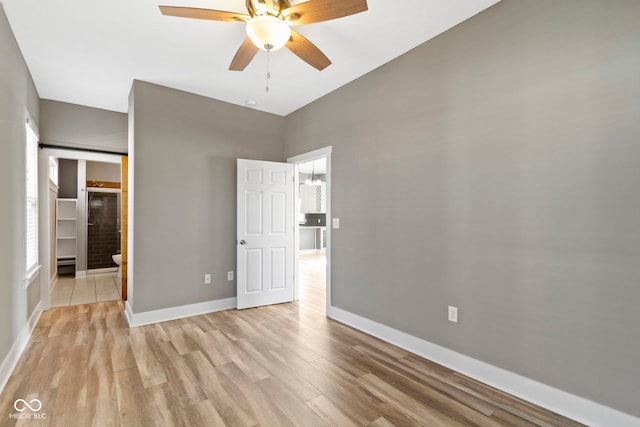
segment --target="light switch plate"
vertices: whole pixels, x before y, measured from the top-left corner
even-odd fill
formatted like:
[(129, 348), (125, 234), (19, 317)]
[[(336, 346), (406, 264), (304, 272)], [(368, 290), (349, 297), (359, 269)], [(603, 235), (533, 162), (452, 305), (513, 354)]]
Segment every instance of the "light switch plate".
[(234, 272), (232, 271), (228, 271), (227, 276), (228, 281), (232, 281), (234, 278)]
[(332, 218), (332, 228), (335, 229), (339, 229), (340, 227), (340, 222), (339, 218)]
[(205, 274), (204, 279), (204, 284), (211, 284), (211, 274)]
[(458, 308), (453, 306), (448, 306), (448, 319), (450, 322), (457, 323), (458, 321)]

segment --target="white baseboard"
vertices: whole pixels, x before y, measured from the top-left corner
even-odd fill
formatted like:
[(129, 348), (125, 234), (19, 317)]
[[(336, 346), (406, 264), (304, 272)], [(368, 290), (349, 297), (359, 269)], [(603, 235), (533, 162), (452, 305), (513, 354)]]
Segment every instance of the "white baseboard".
[(125, 312), (130, 327), (134, 327), (173, 320), (193, 316), (236, 308), (238, 303), (236, 297), (231, 298), (222, 299), (187, 305), (156, 310), (138, 313), (133, 313), (129, 303), (127, 300)]
[(472, 358), (384, 325), (333, 306), (329, 306), (327, 312), (327, 316), (364, 332), (482, 382), (574, 420), (594, 427), (598, 426), (635, 427), (640, 426), (640, 419), (625, 413), (552, 387)]
[(76, 271), (75, 274), (75, 278), (86, 278), (87, 272), (85, 271)]
[(3, 391), (11, 375), (30, 339), (33, 331), (42, 313), (41, 302), (36, 307), (25, 325), (16, 338), (9, 352), (0, 365), (0, 393)]
[(113, 273), (118, 271), (117, 267), (113, 267), (109, 268), (103, 268), (97, 269), (87, 270), (86, 275), (96, 275), (109, 273)]

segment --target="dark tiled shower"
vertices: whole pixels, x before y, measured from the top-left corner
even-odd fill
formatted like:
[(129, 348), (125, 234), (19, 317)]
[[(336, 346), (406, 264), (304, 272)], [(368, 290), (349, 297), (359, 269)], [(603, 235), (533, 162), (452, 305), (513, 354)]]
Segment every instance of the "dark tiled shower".
[(89, 190), (88, 217), (87, 267), (89, 270), (94, 269), (108, 268), (118, 266), (113, 262), (112, 255), (120, 252), (120, 230), (118, 202), (118, 193), (95, 192)]

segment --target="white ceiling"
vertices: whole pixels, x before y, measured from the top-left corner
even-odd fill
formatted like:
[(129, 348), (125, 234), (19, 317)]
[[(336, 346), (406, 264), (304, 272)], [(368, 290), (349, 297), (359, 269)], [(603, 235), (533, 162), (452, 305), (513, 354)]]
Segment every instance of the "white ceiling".
[(336, 20), (295, 27), (297, 31), (315, 43), (334, 63), (320, 73), (285, 49), (270, 53), (271, 82), (269, 94), (265, 91), (267, 54), (261, 51), (243, 73), (228, 71), (229, 63), (246, 36), (243, 24), (161, 16), (158, 5), (200, 7), (246, 13), (245, 0), (0, 0), (32, 75), (41, 98), (124, 112), (128, 111), (128, 96), (134, 78), (241, 105), (250, 100), (257, 102), (252, 108), (281, 115), (286, 115), (382, 65), (494, 4), (500, 0), (368, 0), (369, 11)]

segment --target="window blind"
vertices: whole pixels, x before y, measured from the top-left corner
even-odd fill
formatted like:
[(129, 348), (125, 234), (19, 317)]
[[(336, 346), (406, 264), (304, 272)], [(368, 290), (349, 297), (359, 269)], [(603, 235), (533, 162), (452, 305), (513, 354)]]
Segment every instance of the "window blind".
[(38, 267), (38, 222), (37, 205), (38, 157), (38, 138), (30, 120), (27, 118), (26, 125), (26, 228), (25, 237), (26, 259), (26, 276), (29, 277)]

